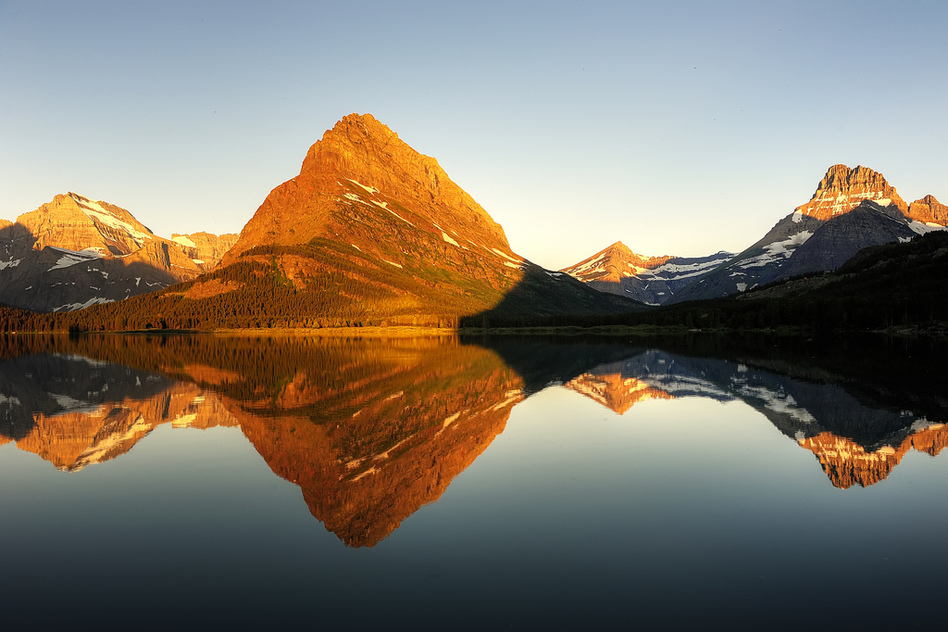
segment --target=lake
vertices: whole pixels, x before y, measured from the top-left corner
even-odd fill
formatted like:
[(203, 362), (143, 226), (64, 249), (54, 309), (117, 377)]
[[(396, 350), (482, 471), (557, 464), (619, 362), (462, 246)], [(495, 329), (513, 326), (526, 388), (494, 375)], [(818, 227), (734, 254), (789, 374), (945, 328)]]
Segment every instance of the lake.
[(0, 531), (5, 545), (0, 577), (7, 629), (166, 629), (346, 626), (351, 629), (486, 629), (769, 628), (935, 627), (948, 570), (948, 457), (938, 456), (948, 442), (945, 346), (930, 341), (873, 337), (836, 339), (692, 337), (669, 338), (370, 338), (165, 336), (13, 337), (0, 339)]

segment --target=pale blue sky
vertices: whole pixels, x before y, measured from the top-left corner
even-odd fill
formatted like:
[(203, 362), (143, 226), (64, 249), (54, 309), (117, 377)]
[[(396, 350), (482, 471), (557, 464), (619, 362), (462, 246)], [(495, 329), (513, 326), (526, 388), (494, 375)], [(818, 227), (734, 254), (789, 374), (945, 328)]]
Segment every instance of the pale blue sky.
[(68, 190), (125, 207), (156, 232), (238, 232), (274, 187), (297, 174), (308, 147), (348, 112), (370, 112), (420, 152), (431, 156), (503, 226), (514, 251), (550, 268), (566, 267), (619, 239), (641, 254), (699, 255), (744, 248), (809, 197), (830, 164), (866, 165), (882, 172), (908, 202), (930, 193), (948, 203), (948, 3), (942, 2), (414, 2), (57, 2), (0, 0), (0, 215), (10, 220)]

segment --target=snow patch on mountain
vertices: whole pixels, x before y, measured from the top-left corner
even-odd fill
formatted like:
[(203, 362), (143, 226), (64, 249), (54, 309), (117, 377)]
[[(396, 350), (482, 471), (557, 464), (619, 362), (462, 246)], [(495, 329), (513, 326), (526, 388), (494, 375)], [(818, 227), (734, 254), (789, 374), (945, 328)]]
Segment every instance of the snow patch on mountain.
[(948, 230), (948, 227), (933, 223), (924, 223), (916, 221), (911, 221), (909, 224), (909, 228), (914, 232), (921, 235), (936, 231)]
[(56, 307), (51, 311), (55, 312), (66, 311), (74, 311), (88, 307), (97, 304), (104, 304), (114, 302), (114, 300), (112, 299), (101, 297), (93, 297), (83, 303), (75, 303), (67, 304)]
[(459, 243), (444, 232), (443, 233), (443, 230), (441, 234), (444, 241), (456, 247), (460, 247)]
[(742, 268), (751, 268), (767, 266), (789, 258), (793, 251), (800, 245), (809, 239), (813, 235), (813, 231), (801, 231), (782, 241), (775, 242), (768, 244), (764, 247), (764, 253), (748, 259), (741, 263)]
[(82, 211), (90, 218), (112, 228), (126, 232), (137, 243), (140, 248), (146, 240), (152, 240), (152, 235), (142, 232), (130, 224), (117, 218), (102, 206), (98, 203), (75, 193), (70, 193), (70, 195), (76, 202)]
[(90, 261), (101, 258), (100, 254), (96, 252), (91, 252), (87, 250), (77, 252), (53, 247), (48, 248), (64, 253), (56, 263), (47, 270), (50, 271), (65, 268), (81, 263), (87, 263)]
[(348, 181), (358, 186), (363, 189), (370, 194), (374, 195), (380, 191), (373, 187), (364, 185), (357, 181), (353, 179), (347, 178)]

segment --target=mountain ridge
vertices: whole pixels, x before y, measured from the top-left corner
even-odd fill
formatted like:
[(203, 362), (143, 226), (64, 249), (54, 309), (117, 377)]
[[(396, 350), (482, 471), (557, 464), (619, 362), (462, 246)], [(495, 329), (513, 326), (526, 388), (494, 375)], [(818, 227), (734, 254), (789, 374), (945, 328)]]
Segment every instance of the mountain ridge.
[(741, 292), (799, 274), (836, 269), (862, 248), (906, 239), (948, 226), (948, 208), (930, 194), (908, 205), (881, 173), (860, 165), (850, 168), (841, 163), (829, 167), (808, 201), (780, 220), (760, 239), (736, 255), (722, 252), (707, 257), (687, 260), (670, 257), (659, 265), (638, 268), (633, 262), (647, 259), (630, 252), (624, 253), (614, 244), (594, 255), (562, 270), (599, 290), (631, 297), (653, 306), (695, 300), (713, 299)]
[(97, 331), (114, 327), (187, 329), (301, 327), (306, 328), (397, 325), (451, 327), (478, 322), (482, 324), (517, 323), (524, 317), (578, 317), (629, 312), (645, 307), (634, 300), (603, 294), (562, 273), (544, 269), (512, 251), (501, 226), (442, 170), (436, 160), (418, 153), (372, 116), (352, 114), (343, 118), (306, 152), (298, 175), (273, 188), (215, 270), (162, 292), (134, 299), (130, 304), (96, 307), (54, 326)]
[(0, 223), (0, 303), (41, 312), (76, 310), (93, 304), (112, 302), (194, 278), (212, 268), (220, 258), (219, 251), (232, 245), (231, 235), (194, 234), (200, 245), (184, 235), (172, 241), (156, 235), (124, 208), (102, 201), (96, 201), (73, 192), (58, 195), (32, 212), (21, 214), (15, 222)]
[[(931, 195), (915, 204), (915, 217), (910, 212), (910, 208), (879, 172), (860, 166), (851, 169), (838, 163), (829, 168), (808, 202), (780, 220), (759, 240), (733, 258), (698, 278), (673, 298), (673, 302), (716, 298), (742, 292), (805, 272), (833, 271), (862, 248), (908, 239), (927, 232), (944, 228), (945, 224), (925, 223), (920, 219), (940, 217), (938, 202)], [(856, 217), (849, 216), (859, 209)]]

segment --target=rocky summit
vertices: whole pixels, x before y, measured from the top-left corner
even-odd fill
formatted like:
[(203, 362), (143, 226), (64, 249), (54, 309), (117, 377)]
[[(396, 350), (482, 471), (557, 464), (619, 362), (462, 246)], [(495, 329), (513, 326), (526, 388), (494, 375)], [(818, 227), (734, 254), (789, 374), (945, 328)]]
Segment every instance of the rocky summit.
[(779, 221), (765, 236), (733, 258), (700, 277), (674, 297), (675, 301), (707, 299), (733, 294), (801, 274), (835, 270), (862, 248), (911, 239), (918, 235), (945, 228), (948, 218), (943, 206), (930, 195), (909, 206), (879, 172), (860, 166), (851, 169), (843, 165), (834, 165), (827, 170), (810, 200)]
[(160, 289), (181, 281), (192, 279), (214, 267), (220, 259), (221, 249), (233, 244), (236, 236), (200, 234), (201, 246), (185, 236), (187, 244), (158, 237), (127, 210), (104, 201), (97, 201), (71, 192), (58, 195), (34, 211), (20, 215), (15, 222), (0, 224), (0, 303), (36, 311), (70, 311), (98, 303), (105, 303)]
[[(501, 226), (493, 221), (484, 209), (448, 177), (435, 159), (421, 154), (402, 141), (393, 131), (370, 115), (353, 115), (343, 118), (309, 149), (298, 176), (274, 189), (242, 231), (236, 245), (225, 259), (225, 263), (233, 262), (242, 253), (261, 244), (293, 245), (306, 243), (315, 238), (331, 238), (344, 235), (363, 252), (403, 266), (420, 255), (460, 261), (473, 258), (485, 258), (519, 265), (523, 259), (512, 252)], [(384, 237), (409, 238), (421, 233), (436, 238), (420, 252), (412, 252), (401, 243), (393, 243)]]
[(733, 257), (733, 253), (721, 252), (705, 257), (688, 257), (662, 256), (648, 257), (636, 254), (621, 242), (617, 242), (598, 253), (562, 271), (600, 291), (619, 295), (654, 306), (671, 301), (679, 290), (689, 285), (694, 278), (716, 267)]
[(795, 212), (821, 220), (827, 220), (855, 209), (863, 200), (870, 200), (882, 206), (894, 206), (904, 214), (908, 211), (908, 206), (891, 185), (885, 179), (882, 174), (866, 167), (860, 166), (851, 169), (842, 164), (836, 164), (829, 168), (809, 201), (795, 209)]
[(933, 195), (926, 195), (926, 196), (912, 203), (909, 207), (907, 215), (913, 220), (927, 224), (932, 225), (948, 226), (948, 206), (941, 204)]

